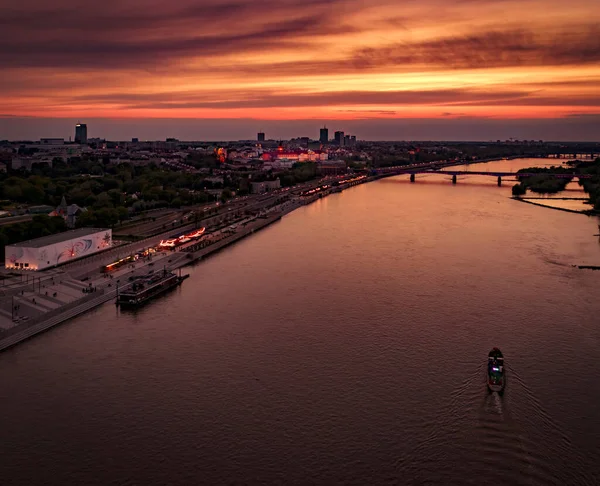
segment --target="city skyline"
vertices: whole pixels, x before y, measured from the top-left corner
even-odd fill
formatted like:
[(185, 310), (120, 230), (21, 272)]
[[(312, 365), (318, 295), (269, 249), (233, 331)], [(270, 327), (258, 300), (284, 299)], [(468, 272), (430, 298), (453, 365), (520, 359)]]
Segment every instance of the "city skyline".
[(307, 135), (317, 139), (322, 125), (356, 134), (360, 139), (487, 140), (513, 137), (564, 140), (597, 140), (600, 117), (600, 43), (595, 19), (600, 13), (600, 4), (590, 0), (575, 0), (567, 5), (555, 0), (497, 1), (481, 4), (467, 0), (451, 4), (441, 0), (403, 2), (401, 9), (390, 0), (375, 0), (367, 5), (355, 0), (268, 0), (259, 8), (251, 1), (210, 0), (196, 6), (191, 0), (172, 4), (131, 0), (81, 8), (72, 0), (47, 3), (30, 0), (10, 9), (1, 7), (3, 49), (0, 57), (5, 73), (1, 82), (0, 138), (14, 139), (72, 135), (64, 127), (79, 121), (88, 122), (91, 137), (156, 139), (171, 136), (184, 139), (252, 139), (260, 129), (279, 139)]
[[(535, 140), (573, 142), (591, 142), (600, 141), (600, 132), (596, 129), (600, 124), (600, 116), (575, 116), (560, 120), (549, 119), (513, 120), (508, 125), (504, 120), (484, 119), (445, 119), (349, 120), (333, 121), (339, 125), (329, 123), (331, 139), (337, 129), (355, 134), (358, 140), (373, 141), (458, 141)], [(127, 141), (134, 138), (148, 141), (174, 138), (184, 141), (239, 141), (256, 139), (256, 119), (188, 119), (184, 120), (155, 118), (143, 119), (120, 118), (114, 119), (96, 119), (86, 119), (89, 132), (88, 137), (119, 141)], [(43, 138), (58, 138), (74, 140), (75, 128), (81, 118), (49, 118), (35, 117), (25, 118), (0, 116), (0, 140), (39, 140)], [(313, 140), (319, 140), (322, 126), (311, 120), (293, 120), (285, 121), (263, 120), (261, 124), (267, 140), (287, 140), (307, 136)]]

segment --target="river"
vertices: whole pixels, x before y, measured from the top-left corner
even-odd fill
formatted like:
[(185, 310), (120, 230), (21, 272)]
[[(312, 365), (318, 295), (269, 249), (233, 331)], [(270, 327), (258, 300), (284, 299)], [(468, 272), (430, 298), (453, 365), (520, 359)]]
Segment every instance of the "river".
[[(600, 273), (575, 269), (572, 264), (600, 264), (596, 219), (511, 201), (509, 184), (498, 188), (493, 177), (467, 176), (453, 186), (446, 176), (419, 176), (413, 185), (403, 176), (358, 186), (295, 211), (263, 231), (189, 269), (191, 276), (179, 289), (132, 313), (107, 305), (0, 354), (1, 414), (0, 475), (2, 485), (105, 484), (157, 485), (210, 484), (544, 484), (599, 484), (600, 478), (600, 388), (598, 374)], [(501, 348), (507, 360), (507, 389), (503, 397), (486, 393), (484, 373), (487, 353), (494, 345)], [(529, 166), (530, 161), (508, 161), (480, 166), (501, 171)]]

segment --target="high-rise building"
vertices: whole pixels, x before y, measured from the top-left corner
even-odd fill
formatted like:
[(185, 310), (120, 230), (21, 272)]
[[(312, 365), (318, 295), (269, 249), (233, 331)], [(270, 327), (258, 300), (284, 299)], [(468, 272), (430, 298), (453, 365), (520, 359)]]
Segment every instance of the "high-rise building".
[(324, 127), (320, 129), (320, 137), (319, 139), (320, 143), (325, 144), (327, 144), (329, 141), (328, 129), (325, 127)]
[(351, 144), (351, 139), (350, 135), (345, 135), (344, 140), (344, 145), (345, 147), (349, 147)]
[(356, 136), (354, 135), (352, 136), (351, 137), (351, 141), (350, 139), (351, 146), (355, 147), (356, 145)]
[(75, 136), (75, 143), (83, 144), (87, 144), (87, 126), (88, 125), (79, 123), (76, 125)]
[(261, 132), (260, 131), (257, 135), (257, 141), (260, 142), (264, 142), (265, 140), (265, 133)]
[(344, 146), (344, 132), (342, 131), (336, 131), (335, 134), (334, 139), (335, 137), (335, 144), (336, 144), (341, 147)]

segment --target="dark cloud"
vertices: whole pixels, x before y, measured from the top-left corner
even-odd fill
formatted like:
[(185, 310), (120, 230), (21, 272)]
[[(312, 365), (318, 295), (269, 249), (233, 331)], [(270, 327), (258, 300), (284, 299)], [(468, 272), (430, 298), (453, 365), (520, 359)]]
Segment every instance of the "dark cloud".
[(566, 115), (567, 118), (581, 119), (586, 120), (596, 120), (599, 124), (600, 126), (600, 112), (598, 113), (575, 113)]
[(279, 93), (265, 89), (224, 91), (220, 92), (167, 92), (146, 94), (142, 93), (123, 93), (91, 95), (69, 98), (65, 103), (103, 103), (120, 105), (122, 109), (176, 109), (207, 108), (216, 109), (302, 107), (365, 105), (394, 105), (484, 106), (600, 106), (600, 95), (576, 96), (546, 96), (543, 91), (502, 90), (497, 88), (490, 88), (486, 90), (478, 89), (414, 90), (392, 91), (351, 91), (304, 93)]
[[(94, 67), (101, 68), (146, 67), (161, 64), (175, 63), (182, 58), (201, 58), (284, 46), (293, 41), (288, 47), (302, 48), (302, 38), (316, 34), (341, 32), (342, 27), (335, 22), (334, 6), (352, 0), (308, 0), (301, 2), (297, 0), (263, 0), (258, 4), (251, 0), (217, 1), (197, 3), (163, 3), (161, 8), (153, 7), (145, 8), (143, 3), (132, 2), (114, 3), (114, 9), (104, 3), (92, 4), (82, 9), (80, 3), (71, 2), (61, 7), (44, 6), (34, 10), (0, 8), (0, 64), (6, 67)], [(343, 32), (351, 32), (351, 28), (343, 26)]]
[[(299, 108), (347, 106), (359, 105), (364, 106), (374, 105), (381, 106), (517, 106), (600, 106), (600, 95), (564, 95), (551, 96), (549, 91), (539, 89), (533, 90), (510, 90), (497, 87), (489, 87), (485, 89), (443, 89), (387, 91), (347, 91), (300, 93), (296, 92), (280, 92), (269, 89), (248, 89), (208, 91), (185, 91), (145, 93), (103, 93), (75, 96), (53, 96), (51, 105), (55, 107), (77, 105), (75, 106), (104, 105), (116, 106), (119, 110), (142, 109), (180, 110), (185, 109), (245, 109), (295, 107)], [(441, 116), (457, 115), (449, 112)], [(354, 110), (336, 110), (350, 113)], [(356, 110), (364, 113), (369, 110)]]
[(519, 30), (500, 30), (471, 35), (440, 38), (435, 40), (416, 43), (408, 43), (394, 44), (379, 48), (364, 48), (357, 51), (352, 60), (355, 67), (365, 68), (406, 65), (428, 67), (437, 67), (461, 69), (508, 67), (517, 66), (567, 65), (571, 64), (580, 65), (600, 62), (600, 29), (595, 22), (588, 25), (575, 26), (552, 34), (535, 32), (523, 29)]
[(529, 93), (517, 91), (488, 91), (461, 89), (447, 89), (449, 90), (397, 91), (357, 91), (323, 92), (305, 94), (299, 93), (287, 93), (281, 94), (267, 90), (199, 93), (193, 92), (138, 94), (121, 93), (86, 96), (68, 100), (79, 103), (97, 103), (120, 104), (123, 109), (171, 109), (204, 108), (220, 109), (241, 108), (313, 107), (324, 106), (363, 105), (448, 105), (494, 104), (525, 98)]
[(578, 79), (564, 80), (537, 80), (523, 83), (524, 85), (534, 89), (561, 88), (591, 88), (594, 92), (600, 85), (600, 77), (595, 77), (591, 78)]
[(337, 110), (337, 112), (342, 113), (364, 113), (375, 114), (392, 115), (396, 115), (398, 111), (390, 110), (356, 110), (348, 109), (346, 110)]
[(81, 2), (70, 0), (60, 2), (23, 2), (7, 7), (0, 6), (0, 26), (6, 29), (12, 29), (27, 33), (61, 31), (66, 35), (76, 32), (86, 33), (86, 37), (97, 34), (111, 34), (118, 30), (132, 34), (139, 30), (156, 29), (166, 30), (177, 25), (194, 25), (198, 30), (211, 29), (213, 23), (234, 25), (238, 22), (261, 19), (272, 20), (278, 18), (303, 16), (307, 13), (327, 13), (329, 5), (340, 4), (352, 0), (261, 0), (259, 5), (253, 0), (203, 0), (199, 2), (184, 0), (173, 2), (150, 3), (145, 0), (107, 0), (89, 3), (83, 9)]
[(232, 51), (241, 52), (276, 46), (280, 47), (293, 40), (293, 45), (297, 47), (300, 43), (297, 37), (314, 33), (320, 22), (319, 17), (305, 17), (271, 24), (257, 30), (245, 33), (234, 33), (219, 35), (210, 35), (186, 38), (138, 40), (122, 40), (107, 38), (100, 40), (89, 40), (74, 42), (69, 39), (63, 39), (48, 43), (8, 41), (0, 54), (0, 63), (7, 67), (41, 67), (45, 66), (60, 67), (139, 67), (156, 62), (175, 62), (182, 57), (205, 57), (228, 53)]
[[(269, 108), (298, 107), (298, 117), (307, 118), (315, 106), (335, 117), (395, 117), (399, 106), (411, 106), (411, 112), (431, 112), (432, 106), (446, 122), (470, 111), (462, 106), (479, 106), (476, 112), (494, 115), (494, 106), (523, 106), (518, 112), (532, 115), (596, 110), (599, 105), (600, 28), (593, 13), (599, 11), (595, 0), (572, 0), (570, 5), (557, 0), (103, 0), (102, 2), (76, 2), (75, 0), (0, 0), (0, 98), (4, 113), (39, 113), (42, 111), (59, 115), (76, 112), (129, 116), (128, 110), (174, 111), (195, 108), (215, 116), (234, 108), (244, 113), (268, 113)], [(513, 81), (498, 70), (484, 73), (484, 76), (471, 76), (479, 68), (510, 68), (516, 75)], [(548, 66), (545, 70), (533, 70), (530, 79), (522, 76), (533, 66)], [(426, 73), (432, 84), (420, 84), (419, 73)], [(503, 11), (510, 12), (510, 23), (501, 24)], [(565, 12), (563, 25), (553, 20)], [(450, 79), (447, 70), (462, 70)], [(580, 72), (590, 77), (570, 80)], [(533, 74), (547, 71), (547, 80)], [(364, 74), (363, 88), (355, 82)], [(403, 86), (409, 90), (384, 91)], [(256, 89), (257, 86), (273, 86), (269, 89)]]
[[(181, 69), (181, 60), (211, 58), (233, 53), (257, 52), (286, 47), (293, 50), (309, 49), (315, 54), (311, 60), (288, 61), (216, 68), (230, 73), (233, 68), (252, 74), (311, 74), (320, 69), (333, 73), (392, 68), (402, 70), (548, 65), (585, 64), (600, 62), (600, 29), (593, 20), (587, 25), (575, 25), (550, 32), (540, 32), (526, 28), (507, 30), (501, 26), (491, 27), (486, 32), (446, 37), (420, 42), (392, 43), (386, 46), (360, 48), (345, 58), (328, 59), (320, 55), (311, 41), (314, 36), (327, 37), (378, 28), (367, 21), (359, 27), (346, 25), (344, 12), (355, 12), (368, 7), (359, 0), (212, 0), (150, 3), (134, 0), (93, 2), (85, 6), (73, 0), (46, 2), (26, 0), (10, 7), (0, 7), (0, 63), (3, 67), (108, 68), (137, 68), (155, 71), (168, 65)], [(410, 15), (392, 15), (381, 20), (386, 27), (402, 31), (416, 26), (415, 12)], [(434, 6), (439, 0), (429, 0)], [(378, 0), (374, 4), (387, 3)]]

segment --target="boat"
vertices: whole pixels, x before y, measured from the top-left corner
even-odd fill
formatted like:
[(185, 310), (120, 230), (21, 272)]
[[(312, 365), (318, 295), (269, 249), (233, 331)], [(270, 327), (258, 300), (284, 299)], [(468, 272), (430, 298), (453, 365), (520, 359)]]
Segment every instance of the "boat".
[(153, 298), (181, 284), (189, 275), (179, 276), (171, 272), (165, 271), (141, 278), (135, 279), (131, 286), (122, 292), (118, 293), (116, 303), (122, 306), (138, 306), (142, 305)]
[(487, 385), (490, 392), (495, 392), (502, 393), (504, 389), (505, 383), (504, 358), (502, 353), (498, 348), (494, 347), (488, 354), (488, 362), (487, 375), (488, 373)]

